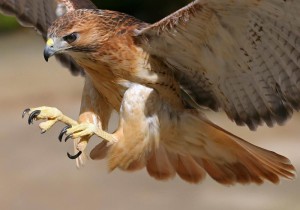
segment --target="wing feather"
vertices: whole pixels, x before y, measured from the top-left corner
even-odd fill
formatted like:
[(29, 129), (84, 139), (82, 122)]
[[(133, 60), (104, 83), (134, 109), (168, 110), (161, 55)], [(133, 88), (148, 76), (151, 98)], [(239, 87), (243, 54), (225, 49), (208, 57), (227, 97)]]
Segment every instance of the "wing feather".
[(136, 32), (136, 38), (143, 48), (152, 55), (160, 58), (172, 69), (184, 92), (190, 95), (197, 104), (209, 107), (214, 110), (223, 109), (231, 119), (240, 125), (247, 125), (253, 130), (264, 122), (269, 126), (276, 123), (281, 124), (292, 115), (293, 110), (300, 110), (300, 17), (299, 13), (300, 1), (294, 0), (283, 1), (279, 0), (196, 0), (187, 6), (156, 23)]
[(73, 11), (73, 10), (85, 8), (86, 9), (97, 9), (97, 7), (89, 0), (57, 0), (57, 2), (58, 2), (65, 5), (66, 6), (66, 10), (69, 11)]
[[(0, 13), (7, 14), (5, 15), (15, 16), (20, 24), (26, 27), (34, 27), (42, 36), (45, 41), (47, 34), (47, 30), (53, 21), (57, 18), (56, 11), (58, 4), (56, 3), (66, 4), (67, 11), (83, 8), (96, 8), (96, 6), (88, 0), (57, 0), (59, 1), (51, 0), (0, 0)], [(70, 56), (66, 55), (55, 55), (56, 59), (65, 67), (66, 67), (75, 75), (79, 74), (83, 74), (83, 70)]]

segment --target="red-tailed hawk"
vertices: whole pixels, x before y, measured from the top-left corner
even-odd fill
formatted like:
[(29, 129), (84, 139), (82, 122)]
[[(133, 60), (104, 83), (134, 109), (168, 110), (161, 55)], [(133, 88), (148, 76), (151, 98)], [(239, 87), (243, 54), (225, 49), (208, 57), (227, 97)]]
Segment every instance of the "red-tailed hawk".
[[(43, 107), (27, 109), (23, 115), (29, 114), (29, 121), (44, 119), (40, 126), (44, 133), (58, 120), (68, 125), (60, 132), (59, 139), (66, 135), (66, 140), (73, 138), (79, 152), (75, 155), (68, 155), (80, 162), (87, 144), (93, 134), (105, 140), (95, 147), (90, 155), (93, 160), (107, 158), (110, 171), (116, 168), (131, 171), (146, 167), (150, 175), (157, 179), (163, 180), (171, 178), (177, 174), (184, 180), (195, 183), (201, 181), (207, 172), (212, 178), (222, 184), (247, 183), (253, 182), (259, 184), (266, 180), (278, 184), (280, 176), (289, 179), (295, 177), (294, 168), (288, 159), (275, 153), (253, 145), (213, 124), (202, 113), (204, 106), (216, 111), (222, 110), (239, 125), (246, 125), (253, 130), (259, 125), (266, 124), (270, 126), (284, 123), (300, 105), (300, 0), (197, 0), (155, 24), (148, 24), (128, 15), (117, 12), (97, 9), (89, 0), (75, 1), (60, 0), (58, 6), (55, 0), (0, 0), (0, 9), (6, 14), (16, 15), (23, 24), (36, 27), (47, 41), (44, 54), (46, 60), (54, 55), (75, 73), (84, 72), (85, 79), (80, 116), (78, 121), (70, 119), (55, 108)], [(119, 112), (120, 120), (118, 129), (112, 134), (106, 132), (108, 123), (112, 110)]]

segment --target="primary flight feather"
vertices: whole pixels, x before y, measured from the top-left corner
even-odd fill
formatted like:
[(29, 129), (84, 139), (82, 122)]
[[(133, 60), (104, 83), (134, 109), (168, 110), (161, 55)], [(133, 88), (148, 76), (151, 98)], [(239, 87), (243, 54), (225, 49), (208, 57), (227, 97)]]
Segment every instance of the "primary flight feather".
[[(84, 156), (84, 151), (91, 136), (96, 135), (105, 140), (94, 148), (90, 155), (93, 160), (107, 158), (110, 171), (116, 168), (132, 171), (146, 167), (150, 175), (161, 180), (172, 178), (177, 174), (186, 181), (196, 183), (202, 180), (207, 172), (213, 179), (223, 184), (246, 183), (254, 182), (259, 184), (266, 180), (277, 183), (280, 177), (294, 178), (294, 168), (288, 159), (275, 153), (253, 145), (213, 124), (202, 114), (203, 106), (215, 110), (224, 110), (230, 119), (234, 120), (238, 125), (245, 125), (254, 130), (257, 126), (265, 123), (269, 126), (284, 123), (300, 105), (300, 16), (298, 12), (300, 8), (300, 2), (295, 0), (209, 0), (195, 1), (153, 25), (122, 13), (98, 9), (89, 1), (42, 1), (26, 0), (6, 1), (0, 0), (0, 11), (17, 16), (20, 21), (38, 29), (47, 41), (44, 53), (46, 61), (53, 55), (60, 57), (75, 72), (83, 71), (85, 75), (85, 83), (80, 114), (78, 121), (73, 120), (64, 115), (57, 108), (43, 107), (27, 109), (24, 114), (29, 113), (29, 124), (34, 119), (47, 119), (39, 126), (44, 132), (59, 120), (69, 125), (60, 133), (60, 141), (66, 133), (66, 141), (70, 138), (75, 139), (77, 154), (68, 156), (80, 162)], [(112, 110), (116, 110), (120, 116), (119, 128), (112, 134), (105, 132)]]

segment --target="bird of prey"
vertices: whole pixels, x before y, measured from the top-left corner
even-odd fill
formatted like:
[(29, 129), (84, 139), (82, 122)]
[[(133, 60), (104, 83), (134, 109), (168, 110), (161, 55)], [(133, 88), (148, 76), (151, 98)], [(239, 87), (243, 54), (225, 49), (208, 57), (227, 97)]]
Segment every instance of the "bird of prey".
[[(0, 10), (5, 14), (16, 16), (20, 22), (27, 26), (35, 27), (43, 36), (46, 41), (44, 56), (47, 61), (53, 55), (75, 74), (83, 74), (85, 78), (79, 120), (73, 120), (54, 107), (41, 107), (26, 109), (22, 115), (29, 114), (29, 124), (34, 120), (46, 120), (39, 125), (44, 133), (59, 120), (67, 125), (58, 136), (61, 141), (65, 134), (65, 140), (74, 139), (78, 153), (69, 157), (81, 162), (84, 156), (84, 151), (91, 136), (96, 135), (104, 140), (92, 150), (90, 155), (92, 159), (107, 159), (109, 170), (117, 168), (127, 171), (132, 171), (145, 168), (152, 177), (161, 180), (169, 179), (177, 175), (187, 182), (198, 183), (208, 174), (216, 181), (225, 185), (253, 183), (261, 184), (266, 180), (277, 184), (281, 178), (293, 179), (295, 175), (295, 169), (287, 158), (249, 143), (212, 123), (202, 112), (206, 108), (216, 111), (222, 110), (238, 125), (246, 125), (252, 130), (263, 124), (270, 126), (284, 123), (300, 105), (300, 0), (197, 0), (154, 24), (149, 24), (128, 15), (119, 12), (97, 9), (93, 3), (88, 0), (0, 0)], [(119, 126), (113, 134), (106, 131), (112, 110), (116, 110), (120, 117)]]

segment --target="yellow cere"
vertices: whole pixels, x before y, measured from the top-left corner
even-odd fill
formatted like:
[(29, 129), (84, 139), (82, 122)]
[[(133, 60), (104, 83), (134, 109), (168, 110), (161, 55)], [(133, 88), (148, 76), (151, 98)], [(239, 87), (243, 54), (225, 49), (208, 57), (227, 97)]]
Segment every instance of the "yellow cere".
[(54, 43), (53, 39), (49, 38), (51, 39), (48, 39), (47, 44), (46, 42), (47, 46), (49, 46), (49, 47), (54, 45)]

